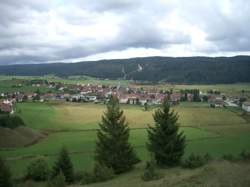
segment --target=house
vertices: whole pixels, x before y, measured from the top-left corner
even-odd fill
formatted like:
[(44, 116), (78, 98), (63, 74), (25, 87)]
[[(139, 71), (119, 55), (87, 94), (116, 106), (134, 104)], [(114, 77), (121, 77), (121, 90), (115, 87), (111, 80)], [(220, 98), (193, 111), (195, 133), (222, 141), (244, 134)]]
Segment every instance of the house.
[(87, 97), (86, 95), (86, 99), (89, 101), (94, 101), (98, 98), (95, 96), (88, 95)]
[(148, 102), (148, 99), (144, 98), (141, 98), (140, 97), (139, 102), (141, 105), (146, 105), (144, 104)]
[(24, 96), (25, 97), (29, 100), (32, 100), (34, 96), (34, 93), (30, 93), (32, 92), (28, 93), (25, 93)]
[(139, 99), (135, 96), (132, 96), (128, 97), (128, 104), (139, 104)]
[(246, 112), (250, 112), (250, 101), (245, 101), (247, 102), (242, 103), (242, 109), (246, 111)]
[(56, 95), (52, 93), (47, 93), (43, 95), (44, 99), (47, 100), (51, 100), (56, 99)]
[(1, 112), (8, 113), (12, 113), (10, 114), (14, 113), (13, 106), (12, 102), (8, 101), (9, 100), (5, 100), (0, 104), (0, 108)]
[(127, 104), (128, 102), (128, 98), (126, 97), (120, 97), (119, 99), (119, 103), (122, 104)]
[(191, 93), (187, 93), (187, 100), (190, 102), (194, 101), (193, 100), (194, 95)]
[(181, 98), (181, 93), (172, 93), (170, 96), (170, 101), (172, 104), (176, 104), (179, 103), (179, 102)]
[(236, 104), (235, 100), (231, 98), (228, 98), (224, 101), (226, 106), (233, 107), (238, 107), (240, 106)]
[(222, 96), (218, 95), (210, 95), (208, 101), (210, 104), (214, 104), (215, 107), (220, 107), (224, 106), (225, 103)]
[(22, 102), (23, 100), (24, 95), (22, 94), (18, 94), (16, 97), (17, 102)]

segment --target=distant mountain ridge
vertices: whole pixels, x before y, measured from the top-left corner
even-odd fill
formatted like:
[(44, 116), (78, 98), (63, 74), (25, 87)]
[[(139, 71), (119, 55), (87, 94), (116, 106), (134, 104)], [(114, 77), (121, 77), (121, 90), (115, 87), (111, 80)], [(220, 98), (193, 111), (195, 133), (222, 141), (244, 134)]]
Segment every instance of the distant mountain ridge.
[(0, 75), (24, 75), (39, 76), (53, 74), (60, 76), (81, 75), (86, 75), (100, 78), (119, 79), (131, 79), (145, 81), (164, 81), (176, 83), (227, 83), (246, 82), (250, 82), (250, 56), (236, 56), (232, 57), (145, 57), (126, 59), (98, 60), (100, 61), (86, 61), (74, 63), (28, 64), (8, 65), (0, 66)]

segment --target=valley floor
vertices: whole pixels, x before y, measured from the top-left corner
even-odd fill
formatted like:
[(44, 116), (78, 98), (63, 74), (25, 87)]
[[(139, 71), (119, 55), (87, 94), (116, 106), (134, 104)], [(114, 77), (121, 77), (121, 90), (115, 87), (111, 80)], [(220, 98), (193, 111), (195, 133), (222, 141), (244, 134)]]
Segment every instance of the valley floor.
[[(94, 162), (93, 157), (95, 146), (96, 134), (96, 130), (102, 114), (105, 109), (105, 105), (88, 103), (78, 103), (54, 102), (52, 103), (22, 103), (17, 105), (17, 110), (22, 117), (29, 128), (34, 129), (48, 135), (37, 143), (29, 146), (9, 149), (1, 148), (0, 155), (7, 160), (15, 177), (19, 178), (26, 172), (26, 168), (32, 160), (41, 155), (45, 156), (52, 167), (60, 148), (65, 145), (69, 150), (74, 166), (77, 171), (88, 170), (92, 168)], [(208, 104), (204, 103), (190, 103), (186, 102), (172, 108), (179, 113), (180, 117), (179, 121), (181, 126), (181, 131), (183, 131), (187, 138), (187, 145), (184, 157), (188, 157), (191, 153), (200, 154), (208, 153), (216, 158), (220, 158), (225, 154), (239, 155), (242, 150), (250, 150), (250, 119), (249, 115), (242, 115), (241, 110), (230, 108), (210, 108)], [(150, 158), (145, 146), (147, 139), (146, 128), (148, 124), (153, 125), (153, 121), (152, 114), (155, 108), (152, 108), (148, 111), (144, 111), (142, 106), (121, 105), (125, 115), (129, 123), (131, 130), (130, 140), (141, 160), (145, 161)], [(12, 141), (20, 141), (17, 139), (12, 139)]]

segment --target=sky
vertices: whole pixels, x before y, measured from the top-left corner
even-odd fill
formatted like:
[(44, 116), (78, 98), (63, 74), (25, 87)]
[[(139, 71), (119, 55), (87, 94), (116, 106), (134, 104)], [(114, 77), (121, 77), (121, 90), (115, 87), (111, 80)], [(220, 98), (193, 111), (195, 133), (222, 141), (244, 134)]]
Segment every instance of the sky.
[(250, 55), (250, 0), (155, 0), (151, 1), (141, 0), (0, 0), (0, 65), (6, 64), (27, 63), (70, 62), (75, 62), (85, 60), (91, 60), (155, 56), (170, 56), (174, 57), (183, 56), (221, 56)]

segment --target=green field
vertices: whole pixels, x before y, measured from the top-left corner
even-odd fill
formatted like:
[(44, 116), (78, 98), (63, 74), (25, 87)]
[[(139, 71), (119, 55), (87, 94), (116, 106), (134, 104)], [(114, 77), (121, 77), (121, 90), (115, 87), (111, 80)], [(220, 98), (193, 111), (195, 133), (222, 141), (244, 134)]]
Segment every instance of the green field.
[[(6, 76), (0, 75), (0, 93), (3, 92), (14, 92), (19, 91), (23, 92), (36, 91), (38, 87), (35, 87), (24, 85), (21, 87), (13, 87), (21, 83), (23, 83), (32, 80), (46, 80), (59, 83), (70, 84), (92, 84), (113, 85), (129, 86), (129, 81), (125, 80), (117, 80), (101, 79), (85, 76), (70, 76), (66, 78), (62, 78), (57, 76), (52, 75), (42, 76)], [(40, 91), (42, 92), (55, 91), (52, 89), (50, 89), (44, 86), (40, 86), (42, 87), (39, 87)]]
[[(35, 87), (30, 85), (26, 85), (24, 80), (20, 79), (8, 80), (1, 80), (1, 77), (0, 79), (0, 93), (4, 93), (9, 92), (7, 93), (20, 92), (35, 92), (39, 87), (40, 92), (43, 93), (51, 92), (55, 92), (55, 90), (53, 89), (51, 89), (45, 86)], [(21, 84), (21, 86), (18, 85)]]
[[(41, 155), (46, 156), (51, 166), (55, 160), (58, 152), (62, 146), (67, 146), (76, 170), (88, 170), (92, 168), (94, 162), (93, 158), (95, 149), (96, 131), (102, 115), (105, 109), (105, 105), (88, 103), (69, 103), (57, 101), (58, 102), (40, 103), (21, 103), (17, 104), (16, 109), (23, 119), (28, 127), (48, 133), (49, 135), (37, 143), (31, 146), (5, 150), (0, 150), (0, 156), (8, 159), (8, 163), (16, 178), (22, 177), (25, 172), (27, 166), (32, 160)], [(207, 103), (193, 103), (185, 102), (173, 108), (179, 113), (179, 121), (181, 128), (188, 140), (184, 157), (188, 156), (192, 152), (199, 154), (208, 153), (216, 157), (220, 157), (225, 154), (229, 154), (238, 155), (243, 149), (250, 150), (250, 119), (249, 115), (243, 117), (241, 109), (225, 108), (210, 108)], [(85, 84), (89, 83), (94, 84), (132, 86), (148, 88), (156, 88), (155, 86), (147, 85), (137, 85), (125, 80), (102, 80), (85, 76), (73, 76), (66, 78), (62, 78), (51, 75), (39, 77), (37, 76), (0, 76), (0, 93), (5, 92), (14, 92), (18, 91), (27, 92), (34, 92), (38, 88), (25, 84), (27, 81), (36, 79), (46, 80), (68, 84), (74, 84), (78, 83)], [(153, 106), (149, 111), (144, 111), (141, 106), (121, 105), (131, 130), (130, 140), (141, 160), (145, 161), (149, 159), (149, 155), (146, 149), (147, 134), (145, 128), (153, 123), (152, 115), (155, 109)], [(243, 89), (246, 95), (250, 95), (250, 84), (240, 84), (198, 85), (172, 85), (159, 84), (156, 89), (172, 89), (176, 91), (183, 89), (199, 89), (205, 92), (212, 89), (220, 91), (229, 95), (241, 95)], [(39, 89), (42, 93), (51, 92), (59, 92), (42, 85)], [(138, 170), (136, 170), (127, 176), (137, 175)], [(139, 164), (139, 171), (143, 170), (141, 164)], [(19, 83), (23, 86), (18, 87)]]
[[(45, 80), (67, 84), (92, 84), (113, 85), (130, 86), (132, 87), (155, 88), (165, 90), (173, 89), (174, 91), (178, 91), (182, 89), (198, 89), (204, 92), (211, 90), (217, 90), (228, 95), (237, 95), (241, 94), (241, 91), (244, 90), (246, 95), (250, 96), (250, 83), (223, 84), (204, 85), (200, 84), (196, 85), (189, 85), (175, 84), (171, 85), (165, 84), (142, 84), (138, 83), (136, 84), (127, 80), (118, 80), (100, 79), (92, 77), (86, 76), (70, 76), (66, 78), (62, 78), (57, 76), (52, 75), (40, 76), (6, 76), (0, 75), (0, 92), (27, 91), (36, 91), (36, 87), (29, 86), (25, 86), (18, 88), (13, 87), (13, 85), (16, 85), (22, 81), (34, 80)], [(54, 90), (44, 87), (38, 88), (43, 92), (50, 91)]]
[[(175, 84), (171, 85), (167, 84), (158, 84), (157, 87), (158, 89), (167, 90), (171, 89), (174, 91), (178, 91), (188, 89), (198, 89), (203, 92), (207, 92), (209, 90), (216, 90), (227, 95), (234, 95), (232, 96), (238, 95), (238, 96), (242, 94), (242, 89), (246, 93), (244, 94), (249, 96), (250, 94), (250, 84), (248, 83), (238, 83), (234, 84), (212, 84), (208, 85), (200, 84), (194, 84), (190, 85), (186, 84)], [(132, 84), (132, 86), (137, 87), (142, 87), (150, 89), (155, 88), (156, 88), (155, 85), (148, 85)]]
[[(0, 151), (0, 153), (4, 158), (8, 158), (11, 168), (17, 177), (23, 174), (28, 163), (37, 156), (42, 155), (47, 156), (49, 163), (53, 162), (60, 148), (64, 145), (68, 147), (74, 164), (77, 170), (87, 170), (91, 168), (93, 164), (93, 152), (95, 148), (96, 130), (102, 114), (105, 109), (105, 105), (88, 103), (77, 103), (51, 102), (49, 103), (21, 103), (17, 105), (18, 112), (23, 118), (28, 127), (49, 132), (48, 137), (33, 145), (26, 147)], [(187, 138), (187, 145), (185, 155), (186, 157), (191, 153), (209, 153), (215, 157), (219, 157), (225, 154), (229, 154), (238, 155), (243, 149), (250, 150), (250, 122), (243, 116), (241, 116), (241, 112), (238, 108), (233, 110), (225, 108), (210, 108), (208, 104), (200, 103), (182, 103), (174, 108), (179, 114), (179, 122), (183, 131)], [(150, 159), (145, 146), (147, 139), (147, 134), (145, 128), (149, 124), (153, 124), (152, 114), (154, 111), (154, 107), (148, 111), (144, 111), (142, 107), (129, 105), (121, 105), (131, 128), (131, 133), (130, 140), (139, 156), (143, 160)]]

